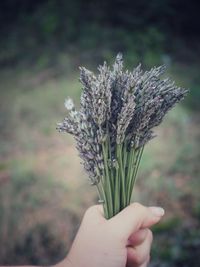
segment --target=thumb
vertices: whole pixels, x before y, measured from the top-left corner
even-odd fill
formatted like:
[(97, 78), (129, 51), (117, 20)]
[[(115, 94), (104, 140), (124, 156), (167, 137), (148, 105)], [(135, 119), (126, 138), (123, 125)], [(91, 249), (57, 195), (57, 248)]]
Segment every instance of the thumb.
[(124, 209), (119, 213), (110, 219), (108, 221), (112, 229), (116, 229), (121, 238), (127, 240), (131, 234), (135, 233), (137, 231), (141, 228), (147, 228), (155, 224), (160, 221), (161, 218), (164, 214), (164, 209), (159, 207), (146, 207), (138, 203), (133, 203)]

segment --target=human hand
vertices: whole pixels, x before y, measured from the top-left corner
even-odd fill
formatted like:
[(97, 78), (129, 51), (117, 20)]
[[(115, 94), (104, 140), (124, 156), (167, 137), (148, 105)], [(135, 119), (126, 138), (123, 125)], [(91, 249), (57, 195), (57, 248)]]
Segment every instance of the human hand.
[(157, 207), (146, 207), (138, 203), (133, 203), (109, 220), (106, 220), (103, 215), (103, 210), (101, 205), (92, 206), (86, 211), (80, 227), (67, 258), (61, 263), (59, 267), (65, 266), (74, 267), (147, 267), (150, 257), (150, 252), (152, 240), (152, 233), (149, 227), (159, 222), (164, 213), (164, 209)]

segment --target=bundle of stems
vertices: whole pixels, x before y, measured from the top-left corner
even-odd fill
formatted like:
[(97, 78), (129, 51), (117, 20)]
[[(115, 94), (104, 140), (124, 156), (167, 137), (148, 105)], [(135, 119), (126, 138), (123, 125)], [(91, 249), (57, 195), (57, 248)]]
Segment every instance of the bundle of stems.
[(115, 160), (111, 165), (108, 159), (112, 158), (111, 157), (111, 149), (109, 135), (103, 143), (102, 141), (103, 159), (105, 170), (102, 178), (97, 185), (100, 201), (103, 200), (104, 206), (104, 213), (106, 218), (110, 218), (116, 214), (124, 208), (129, 205), (131, 201), (131, 197), (133, 189), (136, 179), (138, 170), (144, 147), (144, 145), (138, 148), (134, 146), (128, 147), (127, 142), (123, 142), (122, 144), (116, 144), (116, 149)]
[(60, 123), (58, 123), (57, 129), (62, 132), (66, 132), (73, 135), (76, 141), (76, 147), (82, 160), (84, 167), (88, 174), (91, 184), (96, 186), (99, 194), (99, 202), (103, 204), (105, 218), (109, 219), (130, 204), (133, 190), (145, 144), (155, 136), (152, 129), (160, 124), (168, 111), (185, 96), (188, 90), (175, 86), (173, 81), (168, 78), (162, 79), (159, 77), (165, 72), (165, 66), (153, 67), (150, 71), (143, 71), (140, 64), (132, 71), (124, 71), (122, 55), (118, 54), (111, 69), (106, 62), (98, 68), (99, 72), (97, 76), (92, 72), (81, 66), (80, 81), (83, 87), (81, 98), (79, 112), (75, 107), (73, 101), (69, 98), (65, 100), (65, 106), (68, 111), (68, 116)]

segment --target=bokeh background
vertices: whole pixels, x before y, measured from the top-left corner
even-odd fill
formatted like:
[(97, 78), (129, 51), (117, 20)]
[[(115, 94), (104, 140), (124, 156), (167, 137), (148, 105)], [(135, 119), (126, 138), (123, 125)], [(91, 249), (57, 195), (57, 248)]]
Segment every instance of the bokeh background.
[(91, 187), (80, 163), (73, 139), (68, 134), (61, 134), (56, 131), (56, 123), (62, 120), (65, 115), (64, 101), (67, 96), (72, 97), (78, 106), (82, 86), (78, 83), (79, 71), (78, 66), (83, 65), (95, 71), (97, 65), (105, 60), (112, 63), (118, 51), (122, 51), (127, 66), (131, 68), (141, 62), (145, 69), (164, 63), (168, 68), (168, 74), (178, 85), (191, 89), (188, 97), (172, 111), (168, 115), (161, 127), (156, 130), (158, 137), (148, 144), (145, 150), (136, 187), (133, 196), (133, 201), (139, 201), (146, 205), (162, 205), (166, 210), (165, 219), (153, 230), (155, 234), (151, 267), (200, 267), (200, 261), (200, 182), (199, 178), (200, 164), (200, 129), (199, 125), (200, 119), (200, 33), (198, 1), (166, 0), (100, 0), (33, 0), (1, 0), (0, 5), (0, 137), (0, 265), (34, 264), (51, 265), (64, 257), (69, 249), (86, 208), (98, 201), (96, 187)]

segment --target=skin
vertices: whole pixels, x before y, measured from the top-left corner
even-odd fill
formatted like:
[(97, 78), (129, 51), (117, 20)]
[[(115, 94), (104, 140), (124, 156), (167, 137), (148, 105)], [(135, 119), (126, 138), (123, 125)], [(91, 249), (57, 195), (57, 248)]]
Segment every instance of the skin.
[(53, 266), (55, 267), (147, 267), (150, 259), (150, 252), (153, 236), (149, 227), (159, 222), (164, 213), (163, 209), (159, 207), (146, 207), (138, 203), (133, 203), (111, 219), (106, 220), (103, 215), (103, 210), (101, 205), (91, 206), (86, 212), (74, 241), (68, 254), (65, 259)]
[(111, 267), (147, 267), (150, 259), (150, 252), (153, 236), (149, 227), (159, 222), (164, 213), (163, 209), (159, 207), (146, 207), (138, 203), (133, 203), (111, 219), (107, 220), (103, 217), (103, 211), (100, 205), (93, 206), (88, 209), (85, 214), (78, 232), (68, 255), (64, 261), (56, 265), (56, 267)]

